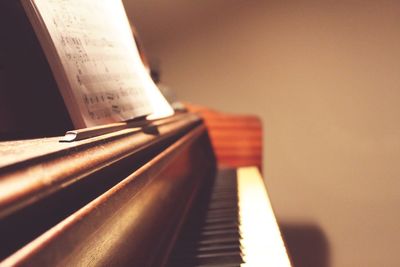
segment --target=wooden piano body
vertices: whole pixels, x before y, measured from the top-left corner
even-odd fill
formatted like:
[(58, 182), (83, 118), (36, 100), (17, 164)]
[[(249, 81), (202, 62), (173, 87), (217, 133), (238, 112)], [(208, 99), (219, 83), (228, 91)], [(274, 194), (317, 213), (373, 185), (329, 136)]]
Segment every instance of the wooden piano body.
[[(199, 190), (215, 178), (218, 166), (206, 126), (210, 122), (205, 115), (206, 125), (199, 116), (192, 113), (186, 113), (160, 120), (141, 127), (129, 128), (84, 140), (68, 143), (59, 142), (59, 137), (0, 143), (0, 248), (1, 266), (165, 266), (171, 251)], [(272, 254), (271, 262), (253, 266), (290, 266), (270, 205), (265, 205), (271, 221), (277, 250), (266, 247)], [(224, 161), (223, 150), (216, 149), (220, 164), (225, 166), (244, 165), (261, 165), (261, 157), (256, 157), (257, 164), (247, 150), (241, 164), (229, 156)], [(218, 146), (216, 132), (211, 131), (214, 146)], [(260, 150), (261, 142), (257, 142), (251, 148)], [(231, 128), (228, 132), (234, 133)]]

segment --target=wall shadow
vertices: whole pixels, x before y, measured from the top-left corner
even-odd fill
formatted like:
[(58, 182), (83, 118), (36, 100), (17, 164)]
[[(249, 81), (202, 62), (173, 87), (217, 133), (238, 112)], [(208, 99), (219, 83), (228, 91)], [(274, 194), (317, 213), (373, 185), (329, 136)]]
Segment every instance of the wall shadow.
[(311, 223), (293, 223), (279, 222), (281, 232), (285, 241), (286, 247), (290, 256), (292, 263), (294, 267), (330, 267), (330, 248), (328, 240), (323, 230), (318, 225)]

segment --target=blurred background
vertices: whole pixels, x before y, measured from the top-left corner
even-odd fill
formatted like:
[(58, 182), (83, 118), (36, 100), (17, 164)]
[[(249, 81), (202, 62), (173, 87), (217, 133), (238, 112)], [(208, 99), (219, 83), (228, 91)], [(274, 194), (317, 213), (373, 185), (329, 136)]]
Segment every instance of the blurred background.
[(400, 230), (400, 92), (400, 1), (302, 1), (220, 0), (187, 1), (183, 0), (124, 0), (128, 15), (136, 27), (152, 66), (160, 71), (162, 82), (170, 87), (181, 100), (200, 104), (226, 112), (258, 115), (263, 121), (264, 159), (264, 175), (276, 214), (286, 238), (295, 266), (387, 266), (399, 266)]

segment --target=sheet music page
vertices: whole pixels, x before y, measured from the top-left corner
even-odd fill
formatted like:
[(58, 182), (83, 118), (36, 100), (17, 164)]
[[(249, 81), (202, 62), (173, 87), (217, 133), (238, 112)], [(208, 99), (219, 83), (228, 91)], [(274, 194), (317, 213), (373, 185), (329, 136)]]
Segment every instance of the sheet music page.
[[(87, 127), (126, 120), (153, 113), (153, 117), (164, 117), (174, 113), (151, 79), (140, 58), (121, 0), (29, 0), (34, 13), (37, 18), (43, 29), (47, 31), (48, 37), (45, 41), (40, 37), (43, 50), (54, 49), (60, 62), (54, 62), (54, 58), (49, 58), (49, 53), (46, 53), (62, 95), (76, 127)], [(46, 46), (46, 42), (51, 44)]]

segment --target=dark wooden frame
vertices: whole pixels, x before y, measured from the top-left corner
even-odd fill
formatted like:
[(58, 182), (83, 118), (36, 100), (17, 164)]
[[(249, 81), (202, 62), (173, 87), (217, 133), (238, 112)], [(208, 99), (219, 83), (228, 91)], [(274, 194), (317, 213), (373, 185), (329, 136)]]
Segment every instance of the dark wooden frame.
[[(177, 229), (184, 219), (187, 210), (201, 182), (212, 178), (215, 172), (215, 160), (206, 129), (199, 118), (193, 115), (181, 115), (179, 119), (171, 119), (154, 129), (128, 130), (80, 142), (62, 149), (57, 145), (45, 153), (20, 161), (4, 166), (0, 169), (0, 191), (4, 197), (0, 199), (1, 228), (9, 229), (10, 239), (20, 231), (24, 232), (22, 221), (27, 220), (25, 226), (29, 225), (29, 220), (38, 219), (43, 222), (38, 228), (45, 231), (36, 236), (30, 235), (34, 240), (22, 239), (21, 243), (28, 242), (6, 258), (0, 265), (29, 266), (160, 266), (164, 262), (173, 243)], [(2, 192), (2, 183), (16, 183), (15, 192)], [(52, 219), (52, 213), (57, 213), (58, 209), (66, 211)], [(90, 195), (93, 190), (96, 194), (87, 199), (81, 195)], [(76, 207), (71, 210), (63, 206), (72, 206)]]

